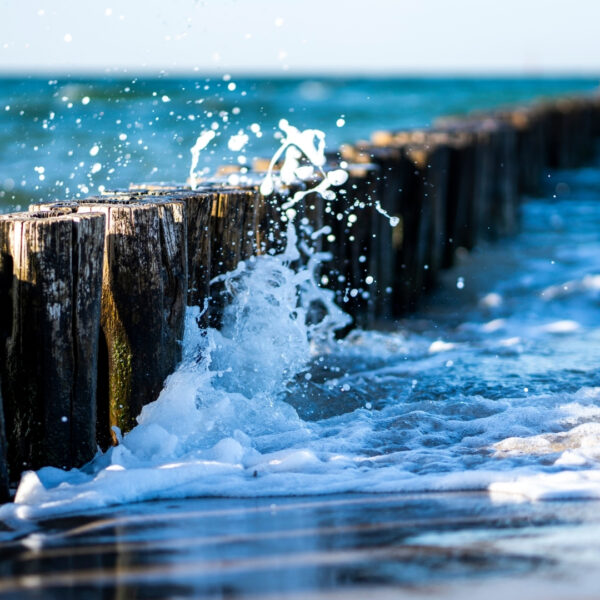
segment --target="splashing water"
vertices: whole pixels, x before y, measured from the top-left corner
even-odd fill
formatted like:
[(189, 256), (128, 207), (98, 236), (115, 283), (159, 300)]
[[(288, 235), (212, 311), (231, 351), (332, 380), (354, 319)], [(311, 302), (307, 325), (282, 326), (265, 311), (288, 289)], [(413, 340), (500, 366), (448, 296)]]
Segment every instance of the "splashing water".
[(388, 211), (383, 208), (379, 199), (375, 199), (374, 206), (377, 212), (383, 216), (388, 220), (391, 227), (394, 228), (400, 224), (400, 218), (396, 216), (390, 215)]
[[(150, 498), (173, 497), (224, 491), (223, 485), (239, 485), (233, 481), (240, 478), (252, 482), (258, 472), (298, 471), (319, 461), (311, 450), (276, 450), (272, 442), (281, 434), (290, 440), (306, 440), (312, 437), (310, 430), (291, 405), (279, 398), (288, 385), (305, 370), (314, 356), (335, 345), (333, 332), (349, 323), (349, 319), (333, 302), (333, 294), (318, 287), (314, 276), (320, 262), (317, 254), (311, 256), (307, 267), (297, 271), (289, 266), (301, 257), (294, 225), (288, 224), (286, 250), (278, 255), (257, 257), (241, 263), (234, 271), (218, 278), (226, 284), (231, 301), (225, 309), (222, 329), (200, 330), (197, 325), (198, 308), (190, 308), (187, 312), (182, 365), (169, 378), (159, 398), (145, 407), (138, 419), (138, 426), (121, 438), (119, 445), (98, 456), (83, 469), (66, 472), (50, 467), (24, 474), (13, 505), (7, 505), (0, 509), (0, 518), (13, 523), (19, 519), (93, 508)], [(327, 314), (319, 323), (308, 324), (306, 316), (311, 305), (317, 298)]]
[[(348, 173), (343, 169), (336, 169), (326, 173), (323, 168), (326, 162), (325, 151), (325, 136), (324, 132), (314, 129), (299, 130), (283, 118), (279, 123), (279, 128), (285, 134), (281, 141), (281, 145), (272, 158), (260, 188), (261, 193), (265, 196), (271, 195), (275, 188), (274, 168), (283, 155), (284, 160), (279, 177), (282, 183), (288, 185), (300, 180), (305, 180), (313, 176), (315, 168), (322, 178), (320, 182), (313, 187), (306, 190), (297, 191), (290, 200), (281, 205), (284, 211), (292, 208), (306, 196), (312, 193), (317, 193), (327, 200), (335, 200), (336, 194), (330, 187), (343, 185), (348, 180)], [(304, 166), (300, 163), (303, 156), (310, 162), (310, 166)]]
[(229, 139), (227, 144), (229, 149), (234, 152), (239, 152), (243, 150), (249, 140), (249, 136), (242, 131), (241, 131), (236, 134), (232, 135)]
[[(281, 141), (281, 145), (272, 158), (260, 188), (261, 193), (265, 196), (272, 194), (277, 184), (274, 174), (274, 169), (279, 160), (284, 156), (284, 161), (279, 174), (279, 181), (285, 185), (291, 184), (298, 181), (306, 181), (315, 176), (315, 168), (321, 180), (313, 186), (305, 190), (296, 191), (290, 200), (282, 204), (282, 209), (287, 212), (309, 194), (318, 193), (326, 200), (331, 201), (336, 199), (336, 192), (330, 188), (342, 186), (348, 179), (348, 172), (345, 168), (335, 169), (325, 172), (324, 167), (326, 162), (325, 149), (325, 133), (315, 129), (308, 129), (301, 131), (290, 125), (287, 120), (283, 119), (279, 123), (279, 128), (285, 134)], [(390, 215), (382, 206), (378, 198), (370, 200), (376, 211), (387, 219), (391, 227), (396, 227), (401, 222), (398, 217)], [(310, 162), (310, 166), (305, 166), (300, 162), (303, 157)], [(293, 219), (294, 213), (291, 209), (288, 215)]]
[(191, 189), (195, 190), (198, 184), (197, 179), (196, 170), (199, 160), (200, 152), (206, 148), (211, 141), (215, 138), (216, 134), (214, 130), (209, 130), (201, 133), (201, 134), (197, 139), (194, 145), (190, 150), (192, 157), (189, 173), (189, 177)]

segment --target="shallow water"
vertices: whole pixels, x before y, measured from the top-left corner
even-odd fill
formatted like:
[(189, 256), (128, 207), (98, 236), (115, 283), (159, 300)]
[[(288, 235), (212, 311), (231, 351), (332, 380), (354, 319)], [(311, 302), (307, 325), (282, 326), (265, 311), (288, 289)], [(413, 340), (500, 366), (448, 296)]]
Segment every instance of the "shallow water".
[(1, 565), (0, 598), (36, 598), (303, 598), (457, 598), (485, 596), (496, 600), (509, 593), (516, 598), (595, 598), (598, 578), (585, 574), (597, 566), (600, 553), (598, 504), (590, 502), (550, 502), (542, 504), (494, 502), (482, 493), (431, 493), (394, 495), (351, 495), (299, 498), (185, 500), (144, 503), (80, 517), (72, 517), (44, 522), (44, 534), (32, 534), (19, 544), (0, 547)]
[(319, 294), (307, 268), (298, 273), (288, 267), (298, 256), (291, 245), (286, 256), (254, 260), (227, 282), (236, 292), (220, 332), (187, 328), (184, 363), (169, 380), (159, 400), (145, 408), (138, 427), (117, 447), (82, 470), (65, 473), (52, 468), (24, 476), (15, 504), (0, 507), (3, 576), (0, 592), (5, 598), (85, 592), (91, 597), (193, 597), (280, 596), (281, 590), (292, 597), (400, 597), (413, 595), (456, 596), (481, 593), (530, 597), (592, 597), (600, 584), (594, 574), (600, 561), (598, 527), (600, 480), (600, 161), (587, 169), (548, 174), (544, 197), (523, 204), (522, 232), (517, 238), (464, 253), (417, 314), (377, 331), (357, 331), (337, 342), (331, 333), (344, 316), (332, 311), (329, 323), (307, 328), (304, 318), (309, 299)]

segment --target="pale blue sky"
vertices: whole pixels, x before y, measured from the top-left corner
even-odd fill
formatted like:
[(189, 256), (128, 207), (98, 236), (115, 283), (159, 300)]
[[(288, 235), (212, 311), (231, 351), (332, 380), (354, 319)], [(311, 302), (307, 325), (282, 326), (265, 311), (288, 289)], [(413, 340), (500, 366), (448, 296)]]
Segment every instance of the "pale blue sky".
[(535, 73), (574, 72), (600, 73), (600, 0), (361, 0), (164, 0), (0, 0), (0, 71), (101, 71), (107, 68), (149, 71), (252, 72), (293, 73), (312, 72), (484, 73), (489, 72)]

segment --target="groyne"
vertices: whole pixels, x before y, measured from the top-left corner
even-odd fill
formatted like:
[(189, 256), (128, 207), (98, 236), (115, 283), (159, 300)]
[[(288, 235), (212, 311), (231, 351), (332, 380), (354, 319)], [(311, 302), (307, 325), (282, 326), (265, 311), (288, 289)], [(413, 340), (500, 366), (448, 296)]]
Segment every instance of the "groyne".
[[(0, 216), (0, 374), (2, 398), (0, 414), (0, 497), (8, 499), (9, 482), (17, 481), (22, 470), (50, 465), (66, 469), (83, 465), (101, 448), (117, 442), (116, 426), (123, 434), (132, 428), (142, 407), (157, 398), (165, 380), (180, 360), (185, 306), (200, 306), (199, 326), (219, 326), (224, 300), (218, 276), (233, 270), (242, 260), (283, 249), (286, 214), (282, 207), (297, 190), (311, 190), (314, 180), (286, 186), (265, 197), (260, 192), (263, 164), (257, 163), (254, 174), (240, 185), (229, 185), (222, 175), (200, 183), (198, 189), (169, 185), (142, 185), (81, 200), (32, 205), (28, 212)], [(358, 141), (329, 154), (326, 170), (345, 169), (350, 176), (330, 200), (312, 191), (294, 205), (294, 222), (304, 231), (327, 231), (312, 243), (333, 257), (320, 268), (321, 283), (335, 292), (336, 299), (357, 325), (368, 327), (415, 309), (423, 293), (435, 286), (440, 270), (452, 266), (458, 248), (471, 249), (484, 240), (497, 240), (517, 233), (522, 195), (538, 193), (548, 169), (583, 166), (592, 159), (600, 130), (600, 96), (581, 96), (542, 101), (527, 106), (439, 119), (430, 129), (374, 132), (370, 140)]]

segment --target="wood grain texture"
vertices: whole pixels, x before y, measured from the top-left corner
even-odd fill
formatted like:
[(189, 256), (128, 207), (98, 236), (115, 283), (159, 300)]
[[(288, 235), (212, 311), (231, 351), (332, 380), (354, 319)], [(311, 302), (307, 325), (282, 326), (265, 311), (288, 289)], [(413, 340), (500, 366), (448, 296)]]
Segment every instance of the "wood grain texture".
[(77, 207), (78, 214), (89, 211), (105, 213), (106, 217), (105, 248), (103, 272), (101, 326), (102, 334), (101, 347), (106, 354), (101, 358), (99, 375), (106, 383), (102, 389), (104, 398), (99, 396), (99, 441), (104, 448), (114, 436), (108, 429), (117, 426), (124, 433), (133, 427), (143, 406), (155, 400), (162, 389), (165, 379), (175, 368), (181, 357), (181, 344), (187, 293), (187, 260), (185, 204), (181, 201), (158, 198), (146, 202), (140, 198), (105, 197), (82, 200)]
[(1, 388), (0, 384), (0, 504), (9, 501), (10, 497), (8, 468), (8, 459), (5, 421)]
[(0, 217), (0, 292), (2, 318), (0, 350), (3, 394), (7, 434), (10, 475), (13, 480), (25, 469), (49, 465), (65, 468), (80, 466), (94, 455), (96, 448), (96, 374), (104, 229), (104, 216), (99, 214), (51, 216), (47, 213), (20, 213)]

